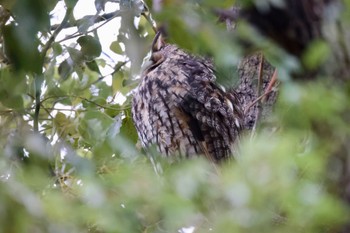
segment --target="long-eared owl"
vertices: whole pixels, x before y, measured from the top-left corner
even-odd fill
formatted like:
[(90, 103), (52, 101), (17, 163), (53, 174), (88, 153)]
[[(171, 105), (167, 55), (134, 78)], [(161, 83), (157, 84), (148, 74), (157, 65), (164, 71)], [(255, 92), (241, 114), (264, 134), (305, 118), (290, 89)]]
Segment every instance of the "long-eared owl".
[(227, 92), (215, 82), (216, 78), (212, 62), (208, 59), (193, 56), (173, 45), (164, 43), (159, 32), (152, 45), (151, 64), (142, 72), (140, 83), (134, 93), (132, 104), (132, 115), (142, 146), (146, 148), (154, 144), (160, 153), (167, 156), (171, 155), (175, 156), (190, 157), (197, 155), (203, 155), (215, 162), (231, 156), (233, 144), (237, 138), (242, 126), (242, 112), (239, 106), (238, 100), (234, 92)]

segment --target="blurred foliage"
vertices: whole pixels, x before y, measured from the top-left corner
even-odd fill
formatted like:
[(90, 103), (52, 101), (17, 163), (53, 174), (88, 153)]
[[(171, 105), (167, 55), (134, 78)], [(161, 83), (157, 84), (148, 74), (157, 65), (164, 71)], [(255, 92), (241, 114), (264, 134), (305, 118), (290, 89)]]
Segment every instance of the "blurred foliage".
[[(73, 12), (78, 1), (0, 0), (0, 61), (0, 211), (0, 232), (185, 232), (185, 228), (195, 227), (196, 232), (340, 232), (349, 221), (349, 210), (346, 196), (349, 183), (349, 155), (350, 87), (348, 81), (336, 86), (332, 76), (305, 83), (298, 83), (288, 79), (290, 73), (298, 66), (298, 62), (243, 22), (234, 33), (228, 32), (224, 24), (219, 24), (211, 9), (230, 7), (234, 1), (192, 0), (146, 1), (148, 8), (139, 0), (95, 0), (96, 15), (75, 19)], [(145, 157), (137, 146), (137, 135), (132, 123), (130, 109), (130, 93), (136, 85), (142, 62), (150, 47), (154, 34), (151, 23), (152, 17), (165, 26), (168, 33), (168, 40), (195, 53), (212, 56), (223, 75), (224, 84), (237, 82), (237, 75), (231, 72), (245, 53), (245, 47), (237, 41), (248, 40), (277, 67), (283, 83), (270, 127), (262, 127), (241, 140), (236, 160), (215, 166), (200, 158), (172, 163), (151, 151)], [(103, 53), (98, 32), (105, 22), (109, 27), (114, 16), (121, 19), (119, 33), (109, 47), (117, 56), (112, 63)], [(303, 58), (310, 67), (315, 68), (327, 60), (332, 50), (329, 44), (316, 40)], [(52, 11), (60, 4), (64, 5), (63, 19), (58, 25), (52, 22)], [(118, 5), (111, 18), (105, 17), (102, 23), (97, 20), (111, 4)], [(345, 13), (341, 21), (345, 26), (349, 24), (349, 1), (345, 1)], [(109, 65), (114, 69), (110, 74), (102, 72)], [(62, 38), (58, 38), (64, 31), (74, 28)], [(325, 67), (337, 65), (330, 61)], [(153, 10), (151, 17), (147, 9)], [(122, 97), (126, 97), (125, 101), (118, 101)]]

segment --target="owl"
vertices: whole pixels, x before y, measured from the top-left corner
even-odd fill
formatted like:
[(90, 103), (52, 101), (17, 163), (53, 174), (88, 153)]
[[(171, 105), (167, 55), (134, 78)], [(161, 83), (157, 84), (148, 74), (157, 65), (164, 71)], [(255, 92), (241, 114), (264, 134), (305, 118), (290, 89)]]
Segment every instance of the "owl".
[(159, 32), (155, 37), (152, 47), (152, 52), (149, 66), (145, 68), (141, 75), (141, 80), (133, 95), (132, 106), (132, 116), (141, 144), (145, 148), (155, 145), (158, 151), (165, 156), (177, 156), (187, 158), (202, 155), (215, 163), (232, 155), (232, 147), (242, 129), (243, 116), (238, 99), (234, 91), (227, 92), (216, 83), (216, 77), (212, 62), (207, 59), (191, 55), (175, 45), (164, 43)]

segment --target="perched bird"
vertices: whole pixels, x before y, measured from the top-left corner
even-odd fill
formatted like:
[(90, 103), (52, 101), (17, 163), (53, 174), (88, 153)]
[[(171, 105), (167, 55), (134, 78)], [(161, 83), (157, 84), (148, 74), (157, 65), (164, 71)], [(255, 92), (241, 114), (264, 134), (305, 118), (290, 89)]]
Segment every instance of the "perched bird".
[(159, 32), (152, 45), (151, 65), (146, 68), (141, 75), (141, 82), (134, 92), (132, 104), (132, 115), (142, 146), (146, 148), (155, 144), (159, 152), (166, 156), (172, 156), (191, 157), (197, 155), (203, 155), (212, 161), (217, 162), (232, 155), (232, 146), (238, 136), (243, 124), (243, 117), (237, 97), (234, 92), (227, 92), (215, 82), (216, 77), (211, 61), (191, 55), (174, 45), (164, 43)]

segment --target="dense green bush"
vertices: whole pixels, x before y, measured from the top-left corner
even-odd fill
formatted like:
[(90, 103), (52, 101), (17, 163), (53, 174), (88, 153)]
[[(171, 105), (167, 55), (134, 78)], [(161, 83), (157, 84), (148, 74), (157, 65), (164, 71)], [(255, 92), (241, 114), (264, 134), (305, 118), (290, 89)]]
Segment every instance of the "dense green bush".
[[(151, 16), (140, 0), (123, 0), (119, 1), (95, 0), (97, 13), (78, 19), (73, 15), (77, 1), (7, 0), (0, 2), (1, 51), (0, 78), (0, 182), (0, 232), (184, 232), (184, 228), (195, 227), (195, 232), (340, 232), (349, 221), (349, 210), (347, 200), (349, 180), (349, 124), (350, 100), (349, 83), (334, 81), (349, 78), (325, 71), (319, 79), (309, 82), (295, 82), (288, 78), (296, 63), (292, 57), (286, 57), (283, 52), (242, 22), (235, 33), (227, 31), (211, 13), (211, 9), (232, 6), (232, 1), (165, 1), (161, 8)], [(153, 38), (152, 17), (168, 26), (169, 40), (195, 53), (211, 54), (224, 75), (221, 79), (225, 84), (237, 82), (237, 75), (230, 73), (244, 54), (244, 48), (235, 37), (249, 38), (256, 49), (264, 51), (266, 56), (279, 70), (282, 81), (279, 98), (273, 113), (264, 125), (242, 137), (235, 160), (215, 166), (202, 158), (171, 162), (154, 152), (144, 155), (137, 146), (137, 136), (131, 119), (130, 106), (130, 92), (136, 85), (142, 62), (148, 51)], [(102, 52), (99, 30), (104, 27), (117, 28), (120, 23), (119, 33), (111, 44), (109, 52), (115, 55), (112, 60)], [(305, 57), (313, 67), (318, 65), (331, 55), (330, 44), (320, 43)], [(341, 19), (342, 27), (349, 26), (349, 1), (344, 1), (345, 12)], [(109, 14), (103, 11), (106, 3), (120, 8)], [(52, 13), (63, 14), (61, 23), (54, 25)], [(322, 66), (332, 71), (336, 64), (331, 61)], [(53, 11), (60, 4), (66, 12)], [(155, 3), (146, 1), (150, 8), (156, 8)], [(105, 74), (109, 65), (113, 68), (110, 74)], [(126, 96), (124, 103), (117, 99)]]

